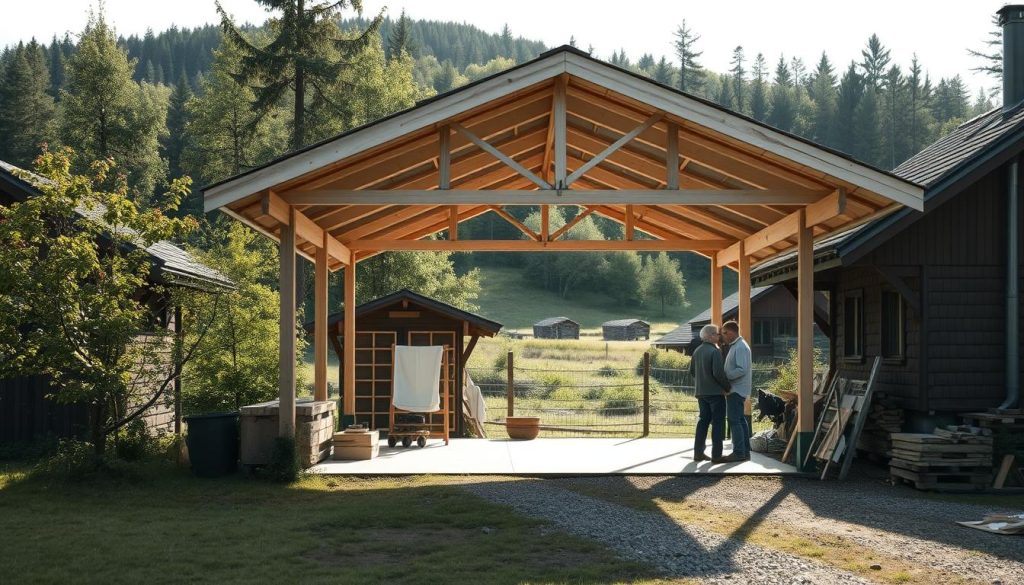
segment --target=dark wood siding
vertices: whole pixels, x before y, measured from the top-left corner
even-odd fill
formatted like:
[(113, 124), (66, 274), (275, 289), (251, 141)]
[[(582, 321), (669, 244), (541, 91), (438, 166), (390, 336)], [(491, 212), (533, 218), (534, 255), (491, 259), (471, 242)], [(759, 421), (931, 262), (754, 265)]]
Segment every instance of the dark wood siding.
[(1006, 190), (1005, 169), (998, 170), (933, 210), (853, 265), (837, 270), (836, 340), (843, 340), (842, 296), (847, 290), (864, 290), (865, 360), (859, 364), (843, 361), (841, 342), (838, 346), (839, 369), (852, 376), (866, 376), (872, 358), (880, 353), (881, 291), (892, 286), (877, 268), (896, 274), (911, 292), (923, 315), (907, 306), (906, 359), (901, 362), (884, 362), (879, 372), (878, 389), (904, 399), (907, 409), (961, 412), (998, 406), (1005, 395), (1005, 350)]
[(45, 437), (69, 437), (86, 438), (88, 431), (88, 417), (86, 408), (81, 405), (68, 405), (58, 404), (45, 396), (52, 390), (47, 378), (42, 376), (29, 376), (0, 380), (0, 442), (13, 442), (28, 441)]

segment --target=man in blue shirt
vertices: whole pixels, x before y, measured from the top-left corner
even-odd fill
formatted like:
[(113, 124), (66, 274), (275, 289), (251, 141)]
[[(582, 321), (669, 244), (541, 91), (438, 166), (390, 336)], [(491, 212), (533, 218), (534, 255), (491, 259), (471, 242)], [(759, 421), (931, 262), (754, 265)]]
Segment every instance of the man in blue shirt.
[(745, 461), (750, 459), (749, 448), (750, 431), (744, 412), (745, 401), (749, 398), (752, 388), (752, 356), (750, 347), (739, 334), (738, 324), (734, 321), (728, 321), (722, 327), (722, 343), (729, 347), (723, 366), (731, 391), (726, 397), (728, 419), (732, 435), (733, 452), (723, 460), (730, 462)]

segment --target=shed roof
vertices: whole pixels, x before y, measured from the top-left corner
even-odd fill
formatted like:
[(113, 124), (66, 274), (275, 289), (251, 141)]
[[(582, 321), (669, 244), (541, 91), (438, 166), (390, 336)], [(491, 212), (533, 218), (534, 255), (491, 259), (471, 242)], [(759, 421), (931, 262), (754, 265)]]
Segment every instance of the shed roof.
[[(149, 245), (144, 248), (154, 262), (158, 271), (163, 274), (198, 282), (219, 288), (234, 288), (234, 283), (218, 271), (198, 261), (188, 252), (168, 240), (160, 240)], [(16, 200), (22, 200), (39, 194), (38, 186), (32, 182), (45, 182), (45, 178), (19, 168), (4, 161), (0, 161), (0, 189)], [(104, 207), (100, 205), (91, 209), (80, 207), (75, 210), (78, 214), (91, 221), (103, 224)]]
[(650, 324), (640, 319), (632, 318), (630, 319), (625, 319), (613, 320), (602, 323), (602, 327), (626, 327), (630, 326), (634, 324), (640, 324), (648, 325)]
[(549, 326), (565, 322), (572, 323), (578, 326), (580, 324), (566, 317), (561, 316), (559, 317), (553, 317), (544, 319), (535, 323), (534, 322), (534, 326)]
[[(894, 169), (895, 174), (925, 186), (924, 211), (920, 212), (905, 208), (886, 216), (817, 241), (814, 247), (815, 263), (819, 270), (832, 267), (845, 260), (850, 261), (872, 250), (943, 202), (956, 195), (984, 174), (1004, 163), (1010, 157), (1024, 150), (1024, 103), (1008, 111), (996, 108), (965, 122)], [(761, 263), (752, 270), (752, 277), (755, 281), (770, 282), (776, 279), (784, 279), (795, 269), (796, 253), (788, 252)]]
[[(403, 289), (365, 303), (356, 307), (355, 312), (357, 319), (362, 316), (405, 300), (409, 302), (454, 320), (467, 322), (470, 326), (472, 334), (491, 337), (501, 330), (502, 324), (407, 289)], [(329, 315), (328, 321), (328, 329), (340, 330), (344, 321), (343, 311)], [(313, 330), (314, 324), (311, 320), (305, 324), (305, 328), (308, 332)]]

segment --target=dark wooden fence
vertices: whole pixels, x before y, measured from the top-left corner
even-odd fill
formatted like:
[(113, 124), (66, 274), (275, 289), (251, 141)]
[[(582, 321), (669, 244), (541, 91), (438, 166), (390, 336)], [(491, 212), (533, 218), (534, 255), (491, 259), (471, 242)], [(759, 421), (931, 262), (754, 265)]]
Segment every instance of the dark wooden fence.
[(51, 388), (47, 378), (41, 375), (0, 380), (0, 442), (10, 442), (29, 441), (47, 436), (84, 438), (88, 428), (88, 414), (86, 408), (80, 405), (63, 405), (45, 397)]

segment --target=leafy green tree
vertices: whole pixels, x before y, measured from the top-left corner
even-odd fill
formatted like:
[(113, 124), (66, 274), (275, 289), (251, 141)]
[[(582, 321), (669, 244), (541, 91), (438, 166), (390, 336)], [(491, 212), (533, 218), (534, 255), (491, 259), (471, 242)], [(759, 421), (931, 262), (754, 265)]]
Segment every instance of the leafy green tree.
[(686, 305), (684, 278), (680, 270), (679, 262), (670, 258), (667, 253), (661, 251), (658, 255), (647, 258), (644, 264), (641, 277), (643, 296), (648, 302), (660, 302), (662, 316), (666, 315), (665, 310), (666, 305), (673, 306)]
[(481, 65), (475, 64), (471, 64), (467, 66), (464, 72), (465, 78), (470, 82), (495, 74), (510, 68), (516, 65), (515, 61), (511, 59), (502, 57), (498, 57)]
[(679, 60), (679, 71), (678, 86), (680, 90), (696, 94), (701, 90), (704, 74), (703, 69), (697, 60), (704, 52), (696, 50), (696, 43), (700, 40), (700, 36), (688, 28), (685, 19), (676, 30), (674, 45), (676, 55)]
[[(603, 253), (580, 252), (550, 253), (528, 254), (525, 259), (524, 276), (525, 280), (540, 288), (554, 292), (562, 298), (567, 298), (580, 287), (588, 283), (596, 283), (604, 257)], [(605, 238), (593, 220), (591, 215), (574, 225), (562, 238), (570, 240), (600, 240)], [(552, 233), (564, 226), (567, 221), (561, 208), (553, 208), (549, 214), (549, 229)], [(522, 222), (535, 233), (541, 230), (541, 217), (539, 211), (533, 211)]]
[(103, 455), (108, 438), (162, 398), (181, 371), (167, 356), (170, 351), (187, 364), (197, 348), (154, 323), (152, 299), (181, 295), (170, 302), (186, 304), (192, 309), (194, 326), (201, 330), (217, 303), (195, 300), (147, 282), (154, 268), (145, 248), (162, 239), (184, 236), (196, 223), (191, 218), (171, 219), (159, 209), (174, 210), (188, 188), (188, 179), (174, 181), (158, 207), (145, 211), (135, 204), (125, 180), (113, 180), (114, 189), (104, 190), (112, 164), (103, 160), (92, 164), (90, 175), (72, 175), (73, 153), (69, 150), (46, 151), (37, 159), (36, 176), (25, 174), (23, 178), (34, 183), (41, 194), (0, 210), (0, 320), (0, 375), (47, 375), (52, 381), (55, 399), (64, 404), (85, 404), (90, 412), (91, 439), (97, 455)]
[(231, 74), (238, 62), (238, 50), (227, 43), (216, 50), (212, 70), (200, 83), (200, 93), (186, 103), (186, 133), (189, 137), (183, 156), (186, 167), (192, 175), (202, 177), (204, 181), (217, 181), (239, 173), (270, 159), (286, 147), (288, 138), (283, 116), (261, 118), (250, 106), (254, 96), (252, 89), (237, 82)]
[[(212, 226), (212, 233), (205, 239), (209, 244), (206, 250), (194, 249), (193, 254), (206, 265), (218, 270), (235, 283), (236, 289), (222, 294), (216, 316), (201, 342), (197, 354), (183, 373), (183, 402), (186, 412), (212, 412), (237, 410), (240, 406), (273, 399), (277, 395), (279, 365), (278, 342), (279, 294), (268, 284), (276, 279), (274, 267), (278, 265), (278, 254), (276, 246), (240, 222), (224, 221)], [(187, 340), (192, 341), (199, 336), (186, 328)], [(300, 345), (298, 356), (303, 353)]]
[(337, 16), (348, 5), (361, 13), (362, 0), (340, 0), (332, 2), (320, 2), (307, 6), (305, 0), (255, 0), (269, 10), (280, 11), (280, 17), (270, 19), (268, 27), (273, 37), (266, 45), (257, 45), (239, 30), (218, 1), (216, 5), (226, 40), (240, 49), (240, 59), (236, 79), (252, 87), (255, 98), (252, 106), (261, 120), (275, 111), (287, 98), (292, 104), (291, 134), (290, 147), (297, 150), (307, 144), (306, 115), (312, 112), (323, 118), (322, 109), (342, 113), (344, 105), (333, 98), (328, 90), (340, 76), (350, 60), (369, 44), (383, 19), (383, 12), (373, 19), (363, 31), (349, 39), (342, 35), (337, 23)]
[(132, 75), (135, 63), (129, 60), (124, 49), (118, 47), (114, 31), (107, 25), (102, 12), (91, 16), (78, 44), (77, 50), (68, 60), (66, 66), (66, 86), (61, 92), (60, 136), (64, 144), (74, 145), (83, 161), (113, 158), (143, 202), (154, 193), (157, 185), (166, 178), (166, 162), (160, 157), (160, 141), (167, 133), (168, 92), (166, 88), (133, 82)]
[(634, 251), (614, 251), (607, 254), (600, 267), (600, 274), (603, 280), (603, 290), (621, 307), (639, 304), (642, 300), (642, 271), (643, 267), (640, 255)]
[(48, 66), (41, 47), (34, 40), (27, 45), (20, 44), (10, 53), (2, 70), (0, 90), (0, 159), (16, 165), (28, 165), (39, 152), (41, 144), (51, 139), (54, 104), (52, 97), (47, 93), (50, 84)]
[(480, 289), (479, 272), (474, 269), (460, 276), (454, 272), (450, 252), (386, 252), (357, 263), (357, 303), (364, 303), (405, 288), (466, 310), (477, 310), (474, 301), (478, 298)]

